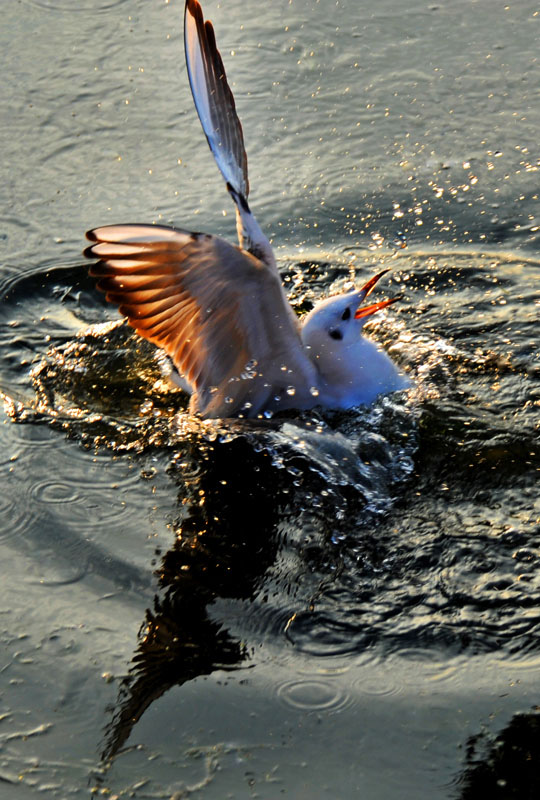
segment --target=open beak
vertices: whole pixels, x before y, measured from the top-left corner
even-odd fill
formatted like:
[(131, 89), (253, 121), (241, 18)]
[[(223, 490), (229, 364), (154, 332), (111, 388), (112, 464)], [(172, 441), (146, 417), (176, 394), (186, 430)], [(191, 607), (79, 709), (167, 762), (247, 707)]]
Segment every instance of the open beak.
[[(375, 303), (368, 306), (358, 307), (355, 313), (355, 319), (365, 318), (386, 307), (396, 302), (399, 298), (397, 297)], [(370, 294), (382, 276), (387, 273), (390, 269), (385, 269), (371, 278), (362, 288), (359, 293), (361, 303)]]

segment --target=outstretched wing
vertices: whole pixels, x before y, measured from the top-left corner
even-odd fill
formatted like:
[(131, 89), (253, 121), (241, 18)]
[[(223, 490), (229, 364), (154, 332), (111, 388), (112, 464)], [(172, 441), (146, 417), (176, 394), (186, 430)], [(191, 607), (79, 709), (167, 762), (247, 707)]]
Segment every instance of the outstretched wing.
[(185, 49), (189, 80), (196, 108), (210, 147), (237, 209), (237, 228), (240, 246), (267, 264), (275, 267), (275, 260), (271, 246), (250, 209), (247, 200), (249, 189), (246, 154), (241, 123), (237, 115), (233, 94), (228, 84), (223, 63), (217, 47), (212, 22), (204, 20), (200, 3), (196, 0), (186, 0), (184, 25)]
[(109, 301), (117, 305), (130, 324), (140, 335), (154, 343), (169, 355), (180, 374), (186, 378), (194, 389), (191, 408), (207, 417), (232, 416), (242, 412), (249, 417), (272, 405), (271, 399), (292, 385), (304, 394), (316, 383), (315, 368), (306, 355), (301, 342), (295, 316), (285, 296), (277, 271), (246, 252), (218, 237), (159, 226), (128, 224), (100, 227), (88, 232), (86, 237), (93, 243), (84, 254), (100, 260), (89, 269)]
[(210, 21), (204, 21), (202, 10), (198, 0), (187, 0), (185, 7), (184, 30), (186, 59), (189, 79), (196, 108), (209, 145), (218, 166), (226, 182), (231, 185), (236, 194), (247, 199), (249, 190), (247, 163), (242, 127), (236, 112), (234, 97), (228, 84), (222, 59), (217, 48), (213, 26)]

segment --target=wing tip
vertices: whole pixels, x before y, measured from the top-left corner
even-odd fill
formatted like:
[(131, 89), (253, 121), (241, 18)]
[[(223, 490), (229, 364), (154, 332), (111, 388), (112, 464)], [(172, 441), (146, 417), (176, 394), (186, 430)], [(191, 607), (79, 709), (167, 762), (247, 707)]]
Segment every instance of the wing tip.
[[(238, 192), (247, 198), (249, 194), (248, 166), (242, 125), (238, 116), (233, 93), (229, 85), (223, 61), (217, 44), (214, 26), (210, 20), (205, 20), (201, 5), (197, 0), (186, 0), (184, 26), (184, 42), (188, 77), (196, 109), (204, 132), (217, 165), (225, 180), (234, 184)], [(198, 62), (198, 57), (203, 61), (202, 67)], [(223, 124), (225, 128), (218, 132)]]
[(195, 17), (200, 16), (202, 19), (202, 8), (200, 2), (197, 0), (186, 0), (185, 7), (185, 13), (189, 13)]
[(89, 246), (88, 246), (82, 251), (82, 255), (86, 258), (90, 259), (94, 259), (98, 257), (93, 253), (93, 245)]
[(187, 40), (188, 29), (187, 24), (190, 18), (191, 18), (194, 23), (196, 28), (199, 30), (204, 27), (204, 17), (201, 4), (196, 0), (186, 0), (184, 16), (184, 32), (185, 40)]

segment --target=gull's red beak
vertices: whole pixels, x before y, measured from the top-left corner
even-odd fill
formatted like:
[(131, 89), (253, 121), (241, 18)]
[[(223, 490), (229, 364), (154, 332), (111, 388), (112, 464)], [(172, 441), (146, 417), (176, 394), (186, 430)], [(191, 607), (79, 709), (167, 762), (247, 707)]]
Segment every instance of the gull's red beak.
[(358, 319), (369, 316), (382, 309), (396, 302), (400, 298), (392, 298), (387, 300), (383, 301), (364, 307), (359, 308), (355, 313), (355, 319)]
[[(355, 319), (365, 318), (390, 305), (396, 302), (399, 298), (398, 297), (375, 303), (368, 306), (360, 307), (355, 311)], [(385, 269), (371, 278), (362, 288), (358, 294), (362, 297), (361, 302), (371, 293), (375, 286), (383, 275), (390, 271), (389, 269)]]

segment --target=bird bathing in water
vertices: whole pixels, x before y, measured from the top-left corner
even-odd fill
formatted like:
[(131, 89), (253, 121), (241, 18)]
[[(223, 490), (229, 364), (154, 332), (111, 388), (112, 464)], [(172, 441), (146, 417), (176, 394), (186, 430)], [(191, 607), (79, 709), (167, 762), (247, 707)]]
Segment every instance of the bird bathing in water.
[(217, 236), (157, 225), (127, 224), (102, 226), (86, 233), (92, 244), (84, 253), (97, 261), (89, 269), (99, 288), (126, 318), (135, 331), (167, 353), (177, 371), (177, 382), (191, 393), (190, 411), (207, 418), (240, 416), (252, 417), (288, 409), (330, 408), (339, 410), (372, 403), (379, 394), (403, 389), (410, 383), (378, 345), (362, 336), (362, 326), (373, 313), (392, 304), (396, 298), (362, 305), (386, 270), (372, 277), (362, 288), (320, 301), (300, 324), (285, 294), (271, 246), (248, 206), (249, 183), (243, 133), (210, 20), (205, 22), (199, 0), (186, 0), (184, 30), (187, 70), (195, 105), (208, 143), (236, 207), (238, 247)]

